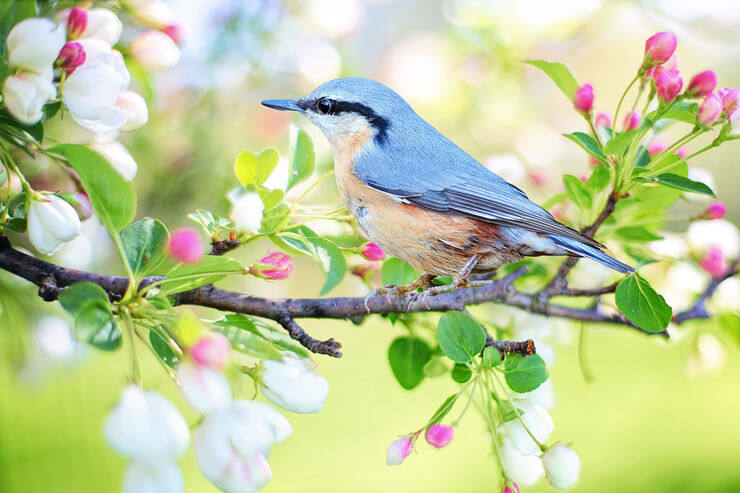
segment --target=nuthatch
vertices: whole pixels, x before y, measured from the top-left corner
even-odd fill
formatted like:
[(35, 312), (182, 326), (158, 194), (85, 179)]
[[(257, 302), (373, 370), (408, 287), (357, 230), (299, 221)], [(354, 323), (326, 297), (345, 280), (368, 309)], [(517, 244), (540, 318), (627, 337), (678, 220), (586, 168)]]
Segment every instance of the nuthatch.
[(368, 237), (388, 253), (408, 263), (424, 274), (428, 281), (434, 276), (455, 276), (458, 283), (472, 272), (486, 273), (527, 256), (562, 255), (590, 258), (621, 273), (632, 272), (632, 268), (604, 253), (602, 244), (556, 221), (550, 213), (528, 199), (525, 193), (486, 168), (415, 113), (408, 103), (391, 89), (376, 81), (360, 78), (341, 78), (324, 83), (302, 99), (266, 100), (261, 104), (274, 109), (300, 112), (318, 127), (330, 142), (334, 155), (336, 180), (342, 199)]

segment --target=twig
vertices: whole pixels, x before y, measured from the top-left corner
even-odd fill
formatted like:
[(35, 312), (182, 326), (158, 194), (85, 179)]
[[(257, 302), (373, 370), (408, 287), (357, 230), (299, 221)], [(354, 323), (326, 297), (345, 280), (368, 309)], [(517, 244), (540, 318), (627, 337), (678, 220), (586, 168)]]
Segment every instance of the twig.
[(676, 314), (672, 317), (672, 321), (679, 325), (687, 320), (696, 319), (706, 319), (710, 317), (709, 313), (706, 311), (705, 302), (711, 297), (722, 282), (734, 276), (739, 272), (738, 268), (740, 264), (740, 259), (735, 259), (729, 266), (725, 273), (712, 279), (708, 284), (705, 290), (691, 308)]
[(309, 350), (315, 353), (329, 355), (336, 358), (340, 358), (342, 354), (339, 350), (342, 344), (332, 338), (324, 341), (317, 340), (306, 333), (295, 321), (289, 314), (282, 314), (277, 321), (288, 331), (290, 337), (296, 340)]

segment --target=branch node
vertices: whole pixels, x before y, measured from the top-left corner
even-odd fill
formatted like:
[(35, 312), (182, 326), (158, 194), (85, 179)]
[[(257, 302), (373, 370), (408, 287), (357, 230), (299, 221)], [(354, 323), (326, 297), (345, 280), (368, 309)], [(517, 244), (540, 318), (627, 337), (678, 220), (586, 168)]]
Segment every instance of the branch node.
[(49, 302), (57, 300), (59, 290), (57, 284), (55, 277), (52, 275), (47, 275), (42, 278), (39, 283), (38, 295), (45, 301)]
[(314, 338), (307, 334), (295, 321), (289, 314), (281, 313), (277, 320), (288, 332), (291, 338), (298, 341), (300, 344), (313, 353), (328, 355), (339, 359), (343, 354), (338, 350), (343, 346), (339, 342), (332, 338), (322, 341)]

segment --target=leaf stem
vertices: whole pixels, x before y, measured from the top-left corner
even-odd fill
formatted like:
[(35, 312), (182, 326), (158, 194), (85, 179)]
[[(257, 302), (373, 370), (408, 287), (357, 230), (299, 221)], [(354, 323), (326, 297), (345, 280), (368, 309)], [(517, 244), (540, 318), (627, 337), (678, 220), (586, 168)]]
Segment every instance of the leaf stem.
[(612, 126), (612, 138), (614, 138), (616, 133), (615, 129), (618, 119), (618, 115), (623, 102), (627, 94), (632, 87), (640, 78), (639, 72), (630, 82), (625, 90), (622, 94), (618, 102), (614, 115), (614, 123)]
[(546, 448), (534, 435), (530, 430), (524, 421), (520, 412), (518, 408), (514, 405), (514, 401), (510, 394), (508, 390), (500, 380), (498, 376), (495, 371), (491, 370), (495, 379), (498, 384), (502, 389), (507, 398), (512, 405), (512, 407), (520, 423), (540, 449), (544, 452)]
[(131, 351), (133, 380), (136, 385), (141, 386), (141, 372), (135, 347), (134, 328), (133, 320), (127, 306), (122, 306), (120, 312), (121, 316), (125, 323), (126, 328), (125, 332), (128, 337)]

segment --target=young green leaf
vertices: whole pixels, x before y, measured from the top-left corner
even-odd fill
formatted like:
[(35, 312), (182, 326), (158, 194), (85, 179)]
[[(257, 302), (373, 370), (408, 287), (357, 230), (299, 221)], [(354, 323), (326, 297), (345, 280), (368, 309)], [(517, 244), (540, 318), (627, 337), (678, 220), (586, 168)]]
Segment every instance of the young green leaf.
[(390, 284), (398, 286), (410, 283), (419, 277), (419, 272), (409, 265), (393, 257), (390, 257), (384, 261), (381, 271), (381, 276), (383, 285), (387, 285)]
[(701, 182), (694, 181), (688, 178), (672, 173), (664, 173), (654, 177), (648, 177), (638, 176), (634, 178), (636, 181), (647, 182), (653, 182), (658, 183), (667, 187), (683, 191), (691, 192), (715, 197), (715, 195), (711, 188), (705, 184)]
[(579, 86), (577, 82), (567, 67), (560, 63), (544, 61), (545, 60), (527, 60), (523, 63), (526, 63), (536, 67), (546, 73), (550, 78), (566, 96), (571, 101), (573, 100), (575, 92)]
[(616, 230), (616, 235), (624, 240), (638, 242), (647, 242), (660, 240), (662, 237), (641, 226), (626, 226)]
[(504, 360), (504, 356), (498, 349), (494, 347), (489, 346), (484, 349), (482, 357), (482, 362), (485, 367), (490, 368), (497, 366)]
[(179, 264), (172, 268), (166, 275), (167, 279), (162, 284), (160, 288), (160, 292), (165, 295), (171, 295), (199, 287), (204, 285), (213, 283), (229, 275), (244, 272), (244, 267), (236, 260), (229, 257), (208, 255), (204, 257), (201, 261), (196, 264)]
[(609, 155), (620, 157), (623, 153), (632, 142), (637, 132), (636, 130), (625, 132), (618, 132), (614, 138), (609, 140), (605, 145), (604, 152)]
[(111, 165), (105, 158), (96, 152), (82, 145), (70, 144), (53, 146), (49, 151), (63, 156), (76, 171), (89, 198), (94, 211), (101, 223), (114, 235), (133, 220), (136, 212), (136, 199), (132, 186)]
[(524, 357), (518, 354), (512, 354), (507, 356), (504, 362), (504, 375), (508, 386), (516, 392), (521, 393), (529, 392), (534, 390), (547, 380), (548, 374), (545, 363), (540, 356), (536, 354)]
[(128, 263), (135, 275), (146, 275), (158, 267), (164, 259), (164, 252), (169, 236), (167, 229), (163, 223), (155, 219), (145, 218), (128, 226), (121, 231), (121, 238)]
[(215, 325), (223, 327), (229, 327), (243, 330), (262, 338), (269, 342), (278, 349), (290, 351), (304, 358), (308, 358), (312, 356), (305, 348), (291, 338), (281, 330), (275, 328), (266, 323), (254, 320), (245, 315), (239, 314), (229, 314), (215, 322)]
[(437, 334), (439, 344), (443, 352), (452, 360), (458, 363), (466, 363), (470, 361), (484, 349), (486, 337), (483, 330), (477, 322), (464, 313), (455, 311), (451, 311), (444, 314), (439, 320)]
[(260, 232), (269, 234), (277, 231), (290, 221), (290, 208), (286, 203), (281, 203), (270, 209), (264, 211), (261, 225)]
[(563, 175), (563, 184), (570, 199), (582, 210), (589, 210), (592, 206), (593, 202), (593, 198), (589, 190), (584, 183), (578, 178), (572, 175)]
[(636, 274), (632, 274), (620, 282), (615, 293), (617, 308), (631, 321), (644, 330), (651, 332), (660, 332), (666, 329), (671, 319), (672, 310), (661, 295), (656, 292), (645, 279)]
[(149, 335), (150, 343), (153, 350), (159, 359), (171, 368), (175, 368), (181, 359), (181, 353), (177, 352), (165, 338), (161, 333), (154, 329), (151, 329)]
[(121, 333), (114, 321), (110, 308), (108, 296), (102, 288), (92, 283), (84, 282), (73, 284), (65, 289), (59, 296), (59, 301), (63, 308), (75, 318), (74, 328), (76, 337), (101, 350), (109, 350), (116, 349), (121, 343)]
[(435, 412), (429, 422), (428, 426), (438, 423), (451, 411), (454, 405), (459, 397), (459, 394), (452, 394), (445, 399)]
[(329, 240), (317, 237), (306, 238), (307, 243), (311, 249), (315, 258), (326, 275), (326, 280), (320, 291), (320, 296), (324, 295), (330, 291), (342, 281), (346, 273), (347, 269), (346, 261), (342, 252), (336, 245)]
[(466, 364), (460, 363), (455, 363), (452, 369), (451, 373), (451, 377), (455, 382), (460, 383), (464, 383), (468, 381), (472, 376), (472, 371), (470, 367)]
[(419, 385), (424, 378), (423, 367), (431, 359), (431, 350), (426, 342), (421, 339), (412, 337), (399, 337), (393, 341), (388, 350), (388, 357), (392, 372), (399, 383), (405, 390), (410, 390)]
[(611, 174), (609, 170), (602, 166), (595, 166), (590, 177), (588, 179), (585, 184), (587, 189), (594, 195), (595, 195), (603, 191), (609, 184), (611, 180)]
[(232, 326), (222, 324), (218, 324), (214, 328), (226, 336), (232, 344), (234, 349), (250, 356), (261, 359), (282, 360), (282, 355), (270, 341), (259, 335), (257, 335), (249, 331), (240, 329)]
[(286, 188), (286, 192), (296, 185), (304, 181), (310, 177), (315, 169), (316, 159), (313, 142), (309, 136), (305, 131), (298, 129), (295, 142), (294, 149), (293, 158), (290, 165), (289, 174), (289, 180)]
[(279, 162), (279, 152), (274, 148), (270, 147), (265, 149), (257, 156), (247, 149), (239, 153), (234, 164), (234, 170), (237, 177), (243, 186), (254, 185), (262, 185), (270, 176)]
[(570, 134), (564, 134), (565, 137), (578, 145), (598, 161), (605, 166), (609, 166), (609, 164), (597, 141), (590, 135), (582, 132), (575, 132)]

